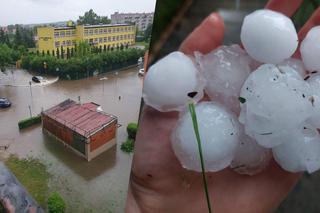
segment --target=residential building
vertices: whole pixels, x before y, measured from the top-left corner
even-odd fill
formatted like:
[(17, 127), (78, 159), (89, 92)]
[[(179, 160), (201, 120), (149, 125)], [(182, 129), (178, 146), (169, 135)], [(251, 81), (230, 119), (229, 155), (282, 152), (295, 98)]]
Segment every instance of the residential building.
[(79, 155), (89, 161), (101, 154), (112, 147), (116, 144), (118, 123), (117, 122), (117, 117), (106, 113), (102, 112), (99, 105), (92, 102), (83, 104), (77, 103), (69, 99), (43, 112), (42, 113), (42, 127), (44, 132), (52, 136)]
[(37, 47), (40, 52), (50, 52), (55, 51), (59, 48), (64, 48), (64, 50), (74, 48), (76, 43), (81, 41), (85, 41), (94, 46), (104, 48), (104, 46), (109, 47), (125, 46), (128, 45), (130, 46), (135, 44), (135, 40), (136, 30), (134, 24), (110, 24), (104, 25), (80, 25), (76, 26), (56, 27), (48, 26), (50, 27), (37, 27)]
[(147, 29), (148, 25), (153, 23), (154, 13), (123, 13), (115, 12), (115, 13), (111, 15), (111, 23), (114, 24), (135, 23), (138, 28), (139, 31), (144, 31)]

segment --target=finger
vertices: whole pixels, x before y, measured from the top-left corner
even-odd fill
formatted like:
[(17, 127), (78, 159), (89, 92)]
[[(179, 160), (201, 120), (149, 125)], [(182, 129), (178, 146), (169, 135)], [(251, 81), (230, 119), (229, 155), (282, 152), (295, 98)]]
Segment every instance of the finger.
[(303, 0), (269, 0), (265, 8), (268, 9), (282, 13), (289, 17), (290, 17), (294, 14), (301, 4), (302, 4)]
[(222, 17), (217, 13), (212, 13), (187, 37), (181, 45), (179, 49), (181, 51), (185, 53), (186, 54), (193, 54), (194, 51), (198, 51), (204, 54), (209, 52), (221, 45), (224, 35), (224, 23)]
[(320, 25), (320, 6), (311, 16), (308, 20), (300, 30), (298, 34), (299, 44), (299, 46), (295, 54), (294, 55), (295, 58), (301, 58), (300, 49), (300, 45), (303, 40), (307, 34), (310, 30), (312, 28), (316, 26)]

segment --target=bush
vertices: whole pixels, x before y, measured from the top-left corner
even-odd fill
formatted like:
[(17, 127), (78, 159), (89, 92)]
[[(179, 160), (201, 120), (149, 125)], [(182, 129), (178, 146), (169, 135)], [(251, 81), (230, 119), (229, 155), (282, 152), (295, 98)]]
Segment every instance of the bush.
[(64, 213), (65, 211), (66, 206), (65, 202), (62, 197), (61, 197), (59, 193), (55, 192), (49, 196), (47, 204), (48, 206), (48, 212), (51, 213)]
[(21, 129), (26, 128), (35, 124), (41, 123), (41, 115), (40, 115), (33, 117), (22, 120), (18, 122), (19, 129)]
[(138, 126), (136, 123), (129, 123), (127, 127), (128, 138), (131, 139), (135, 140), (136, 135)]
[(132, 139), (127, 139), (127, 141), (121, 144), (121, 147), (120, 147), (122, 151), (129, 153), (133, 152), (134, 148), (134, 142), (136, 142)]

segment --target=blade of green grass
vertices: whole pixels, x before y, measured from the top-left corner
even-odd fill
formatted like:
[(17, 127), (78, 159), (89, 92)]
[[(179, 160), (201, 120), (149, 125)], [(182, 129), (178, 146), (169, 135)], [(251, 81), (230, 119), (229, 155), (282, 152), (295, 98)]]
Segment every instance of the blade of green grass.
[(209, 213), (212, 213), (210, 200), (208, 189), (207, 180), (205, 172), (205, 168), (204, 163), (202, 151), (201, 141), (198, 127), (197, 118), (194, 104), (193, 103), (189, 103), (189, 110), (192, 118), (193, 126), (195, 133), (197, 141), (199, 153), (201, 165), (202, 175), (205, 192), (208, 208)]

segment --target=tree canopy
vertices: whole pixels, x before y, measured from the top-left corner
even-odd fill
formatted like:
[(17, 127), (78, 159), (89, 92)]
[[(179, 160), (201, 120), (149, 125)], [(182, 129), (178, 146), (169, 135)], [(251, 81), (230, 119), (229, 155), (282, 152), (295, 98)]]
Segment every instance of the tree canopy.
[(86, 13), (82, 16), (79, 16), (79, 20), (78, 18), (77, 22), (79, 25), (86, 24), (94, 25), (99, 24), (110, 24), (111, 22), (111, 20), (106, 16), (98, 16), (93, 10), (93, 9), (88, 10), (90, 11), (84, 12)]

